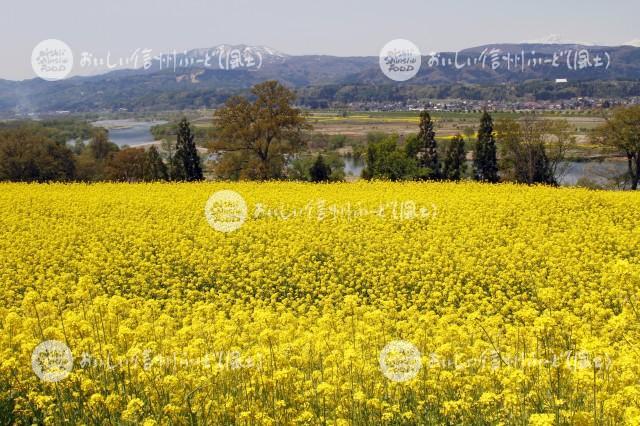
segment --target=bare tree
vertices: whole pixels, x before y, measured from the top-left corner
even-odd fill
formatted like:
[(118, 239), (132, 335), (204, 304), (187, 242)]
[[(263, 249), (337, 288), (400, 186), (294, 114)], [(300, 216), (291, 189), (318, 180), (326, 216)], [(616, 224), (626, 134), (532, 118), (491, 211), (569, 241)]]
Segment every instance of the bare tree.
[(608, 150), (625, 155), (627, 160), (627, 171), (630, 184), (632, 190), (637, 190), (640, 179), (640, 106), (634, 106), (626, 108), (619, 108), (613, 111), (612, 116), (604, 116), (606, 122), (594, 131), (592, 135), (593, 140)]
[(566, 157), (569, 151), (575, 144), (575, 138), (572, 133), (570, 124), (564, 120), (546, 120), (528, 116), (520, 120), (505, 119), (498, 123), (496, 127), (501, 153), (501, 163), (502, 175), (509, 180), (531, 184), (536, 183), (557, 184), (567, 170)]

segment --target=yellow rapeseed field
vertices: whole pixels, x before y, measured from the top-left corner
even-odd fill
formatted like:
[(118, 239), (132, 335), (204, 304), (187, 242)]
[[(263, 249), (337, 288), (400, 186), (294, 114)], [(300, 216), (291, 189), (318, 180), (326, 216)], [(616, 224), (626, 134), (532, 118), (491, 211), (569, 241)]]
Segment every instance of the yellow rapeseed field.
[[(155, 424), (402, 425), (427, 424), (603, 425), (640, 424), (640, 193), (479, 184), (358, 182), (349, 184), (256, 183), (139, 184), (0, 184), (0, 424)], [(237, 191), (247, 204), (247, 218), (236, 231), (224, 233), (212, 228), (204, 209), (210, 196), (221, 190)], [(50, 349), (42, 356), (42, 342), (54, 342), (70, 350), (71, 362), (64, 364), (66, 352)]]

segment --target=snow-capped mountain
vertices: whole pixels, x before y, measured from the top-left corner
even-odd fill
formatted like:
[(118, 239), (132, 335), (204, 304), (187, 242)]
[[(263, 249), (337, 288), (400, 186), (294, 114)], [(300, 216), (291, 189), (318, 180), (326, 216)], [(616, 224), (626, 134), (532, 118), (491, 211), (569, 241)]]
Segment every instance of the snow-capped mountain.
[[(551, 35), (537, 39), (524, 41), (521, 43), (528, 44), (555, 45), (570, 45), (593, 46), (608, 46), (608, 44), (590, 42), (582, 41), (578, 41), (565, 38), (557, 34), (549, 34)], [(615, 46), (627, 46), (640, 47), (640, 39), (635, 39)]]
[(546, 44), (569, 45), (573, 45), (594, 46), (598, 44), (592, 42), (578, 41), (563, 38), (562, 36), (555, 34), (549, 34), (551, 35), (537, 39), (524, 41), (521, 43), (530, 44)]
[[(343, 57), (324, 55), (287, 55), (266, 47), (222, 44), (206, 49), (193, 49), (180, 52), (166, 53), (152, 59), (146, 68), (115, 70), (103, 74), (87, 77), (76, 77), (54, 82), (34, 79), (17, 82), (0, 80), (0, 115), (4, 112), (88, 111), (120, 109), (178, 109), (196, 106), (213, 107), (222, 103), (230, 96), (247, 90), (254, 85), (267, 80), (277, 80), (300, 91), (300, 98), (312, 105), (327, 105), (334, 99), (388, 99), (386, 93), (393, 97), (397, 89), (380, 70), (379, 58), (375, 56)], [(417, 86), (442, 86), (467, 84), (480, 85), (516, 85), (537, 80), (541, 84), (558, 79), (589, 82), (622, 80), (636, 84), (640, 79), (640, 47), (577, 45), (557, 35), (523, 44), (505, 43), (473, 47), (459, 52), (442, 52), (442, 58), (449, 58), (446, 67), (443, 59), (434, 64), (431, 58), (424, 58), (421, 70), (410, 83)], [(537, 66), (492, 68), (494, 63), (503, 64), (524, 52), (529, 59), (535, 53)], [(569, 54), (587, 49), (591, 65), (580, 69), (570, 68)], [(555, 58), (558, 67), (541, 65), (541, 61), (552, 64), (558, 51), (567, 55), (564, 61)], [(495, 48), (503, 55), (487, 55)], [(600, 57), (600, 67), (595, 66), (595, 57)]]

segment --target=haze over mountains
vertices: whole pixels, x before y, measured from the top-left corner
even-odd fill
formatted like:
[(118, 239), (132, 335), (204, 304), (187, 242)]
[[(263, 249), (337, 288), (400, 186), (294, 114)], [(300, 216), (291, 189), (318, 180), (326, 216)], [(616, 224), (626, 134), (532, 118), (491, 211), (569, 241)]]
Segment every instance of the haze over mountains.
[(91, 77), (76, 77), (54, 82), (34, 79), (17, 82), (0, 79), (0, 113), (6, 115), (50, 112), (63, 110), (72, 112), (126, 109), (182, 108), (215, 107), (232, 94), (245, 91), (256, 83), (270, 79), (276, 79), (294, 88), (304, 91), (313, 88), (314, 93), (324, 90), (339, 91), (341, 87), (369, 87), (379, 91), (382, 86), (392, 91), (407, 86), (478, 85), (521, 84), (535, 80), (552, 81), (565, 78), (570, 82), (609, 81), (617, 80), (640, 81), (640, 48), (631, 44), (640, 44), (633, 40), (629, 45), (612, 47), (580, 44), (557, 44), (561, 39), (552, 37), (537, 43), (497, 44), (466, 49), (456, 53), (423, 54), (421, 71), (412, 79), (401, 84), (389, 79), (380, 71), (378, 56), (344, 57), (321, 55), (288, 55), (264, 46), (239, 46), (221, 45), (208, 49), (194, 49), (182, 54), (170, 53), (147, 60), (147, 68), (119, 70)]

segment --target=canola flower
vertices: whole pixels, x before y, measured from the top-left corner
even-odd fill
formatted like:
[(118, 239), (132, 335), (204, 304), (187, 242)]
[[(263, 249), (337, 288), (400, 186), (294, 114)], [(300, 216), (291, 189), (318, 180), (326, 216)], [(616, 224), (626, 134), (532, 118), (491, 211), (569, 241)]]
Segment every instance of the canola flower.
[[(640, 194), (469, 183), (393, 183), (313, 184), (273, 183), (126, 184), (0, 184), (0, 417), (2, 424), (119, 424), (412, 425), (416, 424), (593, 425), (640, 424)], [(221, 189), (240, 193), (249, 208), (246, 220), (231, 233), (212, 229), (203, 210), (210, 196)], [(62, 341), (73, 353), (73, 369), (56, 381), (42, 381), (32, 368), (33, 350), (44, 341)], [(418, 348), (421, 359), (399, 366), (412, 373), (395, 382), (380, 367), (380, 351), (397, 340)], [(399, 214), (404, 206), (416, 207), (411, 215)]]

